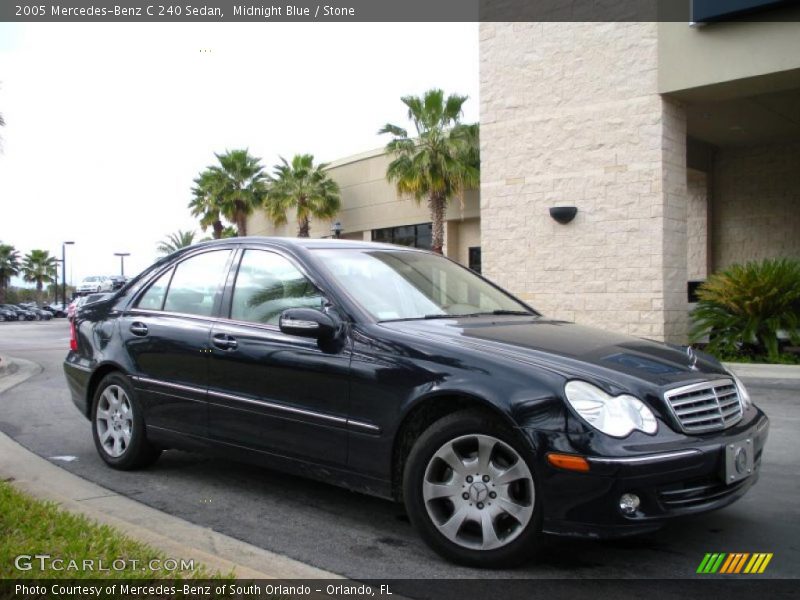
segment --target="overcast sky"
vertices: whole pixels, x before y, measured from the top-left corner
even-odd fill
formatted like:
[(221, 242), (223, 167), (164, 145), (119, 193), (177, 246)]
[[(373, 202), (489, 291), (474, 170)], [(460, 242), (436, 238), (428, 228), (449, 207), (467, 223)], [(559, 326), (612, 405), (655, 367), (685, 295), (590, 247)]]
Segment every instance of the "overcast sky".
[(67, 249), (68, 279), (76, 283), (86, 275), (118, 273), (119, 263), (113, 252), (130, 252), (125, 274), (135, 274), (155, 260), (157, 242), (178, 229), (199, 229), (187, 209), (193, 177), (214, 160), (213, 152), (246, 147), (269, 168), (282, 156), (308, 151), (324, 162), (383, 146), (387, 140), (375, 134), (385, 122), (406, 123), (400, 95), (422, 93), (431, 86), (471, 96), (465, 107), (465, 121), (478, 121), (478, 33), (476, 24), (321, 24), (266, 23), (242, 24), (1, 24), (0, 29), (0, 112), (6, 120), (0, 154), (0, 241), (14, 245), (22, 254), (38, 247), (59, 256), (64, 239), (77, 242)]

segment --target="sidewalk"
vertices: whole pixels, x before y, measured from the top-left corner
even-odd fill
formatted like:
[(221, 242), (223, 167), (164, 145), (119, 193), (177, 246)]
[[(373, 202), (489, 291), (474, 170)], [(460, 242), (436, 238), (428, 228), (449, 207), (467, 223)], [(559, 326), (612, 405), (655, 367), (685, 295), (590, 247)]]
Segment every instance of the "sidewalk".
[(740, 377), (746, 378), (769, 379), (800, 380), (800, 365), (763, 364), (743, 363), (723, 363), (727, 368)]
[[(17, 488), (39, 498), (54, 501), (69, 511), (82, 514), (98, 522), (115, 527), (131, 537), (155, 547), (171, 558), (191, 559), (223, 574), (234, 571), (236, 577), (246, 579), (326, 579), (340, 576), (257, 547), (165, 513), (118, 494), (66, 471), (24, 448), (5, 434), (0, 433), (0, 478), (11, 482)], [(4, 368), (0, 373), (0, 393), (20, 383), (42, 370), (36, 363), (2, 356)]]

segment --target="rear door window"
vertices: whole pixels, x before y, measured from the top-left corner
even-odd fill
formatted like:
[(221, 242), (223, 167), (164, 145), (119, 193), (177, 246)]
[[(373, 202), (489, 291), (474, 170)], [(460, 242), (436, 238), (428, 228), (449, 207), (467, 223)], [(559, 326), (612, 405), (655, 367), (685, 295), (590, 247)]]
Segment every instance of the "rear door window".
[(158, 310), (203, 316), (211, 316), (216, 303), (221, 296), (230, 250), (227, 249), (200, 254), (183, 261), (175, 267), (168, 270), (156, 279), (138, 301), (136, 307), (145, 310)]
[(178, 264), (167, 291), (163, 309), (165, 311), (204, 316), (211, 316), (216, 302), (221, 295), (230, 250), (208, 252), (194, 256)]

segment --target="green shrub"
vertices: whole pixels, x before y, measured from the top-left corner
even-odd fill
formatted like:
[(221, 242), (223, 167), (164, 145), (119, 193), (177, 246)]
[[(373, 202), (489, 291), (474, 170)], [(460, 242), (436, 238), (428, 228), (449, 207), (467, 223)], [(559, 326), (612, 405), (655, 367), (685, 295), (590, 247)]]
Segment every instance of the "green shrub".
[(716, 355), (727, 357), (739, 355), (766, 355), (770, 362), (778, 362), (780, 358), (778, 331), (786, 332), (793, 344), (800, 344), (800, 261), (789, 259), (769, 259), (759, 262), (752, 262), (742, 265), (734, 265), (723, 271), (711, 275), (698, 291), (699, 302), (692, 314), (695, 324), (691, 333), (692, 340), (697, 341), (704, 336), (709, 335), (708, 351)]

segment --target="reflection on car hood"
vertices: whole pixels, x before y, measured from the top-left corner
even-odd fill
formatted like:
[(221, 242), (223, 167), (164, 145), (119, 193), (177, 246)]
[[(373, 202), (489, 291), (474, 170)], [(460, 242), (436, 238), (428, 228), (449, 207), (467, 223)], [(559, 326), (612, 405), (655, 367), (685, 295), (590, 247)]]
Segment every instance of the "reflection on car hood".
[(661, 386), (683, 381), (707, 379), (726, 372), (714, 358), (699, 352), (695, 356), (687, 353), (687, 348), (619, 334), (566, 322), (536, 318), (504, 317), (478, 317), (459, 319), (412, 320), (380, 323), (383, 327), (417, 336), (435, 337), (458, 345), (530, 362), (549, 363), (555, 359), (557, 370), (568, 373), (571, 368), (581, 371), (585, 367), (599, 375), (612, 375), (616, 372)]

